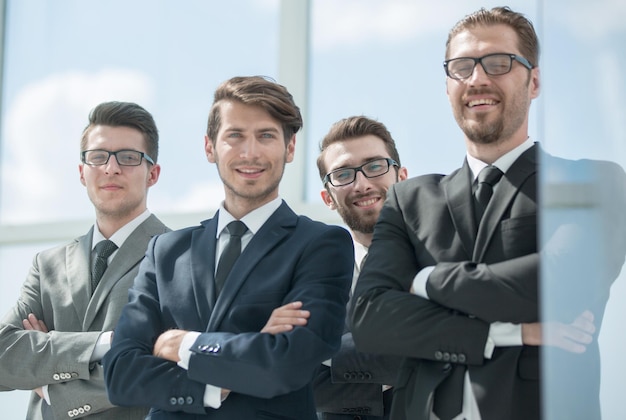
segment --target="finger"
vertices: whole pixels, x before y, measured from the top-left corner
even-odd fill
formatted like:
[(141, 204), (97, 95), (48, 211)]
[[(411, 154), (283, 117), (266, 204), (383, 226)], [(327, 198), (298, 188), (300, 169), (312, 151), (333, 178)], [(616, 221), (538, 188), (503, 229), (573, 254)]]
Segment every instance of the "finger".
[(23, 326), (25, 330), (35, 330), (35, 329), (32, 325), (28, 319), (23, 319), (22, 322)]

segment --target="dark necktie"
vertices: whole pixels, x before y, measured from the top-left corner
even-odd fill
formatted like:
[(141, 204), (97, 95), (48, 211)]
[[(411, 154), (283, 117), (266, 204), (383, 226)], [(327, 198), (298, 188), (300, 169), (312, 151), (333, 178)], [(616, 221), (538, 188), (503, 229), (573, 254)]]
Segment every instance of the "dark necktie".
[(466, 369), (465, 365), (458, 365), (451, 363), (450, 365), (452, 370), (449, 376), (444, 379), (435, 390), (433, 410), (440, 420), (450, 420), (457, 416), (462, 411), (464, 377)]
[(476, 190), (474, 194), (476, 223), (479, 224), (486, 208), (493, 193), (493, 188), (499, 181), (503, 174), (501, 170), (494, 166), (490, 165), (481, 170), (478, 176)]
[(246, 226), (243, 222), (236, 220), (228, 224), (226, 228), (229, 233), (229, 240), (220, 257), (216, 273), (215, 279), (216, 295), (219, 295), (224, 285), (226, 279), (234, 264), (241, 252), (241, 239), (244, 234), (248, 230)]
[(92, 280), (92, 294), (96, 288), (100, 280), (108, 265), (107, 261), (110, 256), (117, 248), (114, 242), (107, 240), (101, 240), (95, 247), (95, 258), (93, 264), (91, 280)]

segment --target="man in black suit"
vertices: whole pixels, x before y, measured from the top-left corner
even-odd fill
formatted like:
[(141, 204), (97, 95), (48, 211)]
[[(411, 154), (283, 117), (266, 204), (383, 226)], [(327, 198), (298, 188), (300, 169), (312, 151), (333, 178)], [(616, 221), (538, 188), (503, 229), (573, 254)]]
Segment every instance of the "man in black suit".
[[(384, 124), (363, 116), (354, 116), (337, 121), (322, 140), (317, 165), (324, 187), (321, 192), (322, 199), (329, 208), (337, 211), (351, 232), (355, 248), (353, 288), (360, 273), (360, 268), (367, 255), (376, 222), (390, 186), (407, 178), (407, 169), (401, 166), (400, 159), (394, 140)], [(319, 367), (314, 382), (315, 403), (320, 420), (380, 420), (389, 418), (392, 398), (392, 386), (395, 382), (400, 362), (400, 357), (364, 353), (356, 350), (351, 333), (346, 325), (339, 352)], [(284, 331), (307, 322), (299, 311), (301, 306), (297, 303), (275, 310), (264, 331), (274, 333)]]
[[(225, 199), (217, 214), (200, 225), (165, 234), (151, 242), (115, 331), (111, 350), (104, 359), (105, 377), (111, 400), (120, 405), (151, 406), (149, 419), (286, 419), (313, 420), (316, 416), (311, 382), (316, 368), (339, 349), (353, 267), (353, 248), (349, 233), (341, 227), (329, 226), (295, 214), (277, 194), (285, 164), (293, 160), (296, 133), (303, 124), (300, 112), (287, 88), (261, 77), (235, 77), (223, 83), (216, 91), (205, 138), (205, 150), (209, 162), (216, 164), (225, 189)], [(274, 309), (290, 302), (299, 302), (310, 315), (307, 324), (279, 334), (264, 334), (261, 330)], [(226, 260), (230, 260), (232, 270), (224, 270)]]
[[(600, 177), (608, 175), (617, 183), (615, 198), (623, 205), (623, 169), (607, 162), (567, 161), (547, 155), (528, 137), (528, 113), (532, 100), (539, 95), (538, 41), (531, 22), (507, 8), (482, 9), (464, 18), (451, 29), (446, 47), (447, 93), (457, 122), (464, 133), (467, 155), (462, 167), (449, 175), (425, 175), (392, 186), (375, 229), (369, 255), (358, 282), (350, 311), (354, 340), (359, 350), (400, 355), (406, 357), (395, 387), (392, 419), (428, 420), (432, 419), (529, 420), (542, 418), (539, 345), (553, 345), (568, 362), (560, 368), (564, 382), (573, 386), (569, 405), (559, 407), (560, 418), (599, 418), (597, 369), (598, 348), (594, 333), (600, 322), (609, 287), (620, 268), (607, 270), (607, 276), (598, 280), (567, 275), (550, 278), (562, 291), (578, 291), (555, 319), (539, 318), (539, 265), (557, 275), (566, 265), (579, 266), (585, 261), (584, 252), (568, 239), (576, 236), (577, 224), (564, 219), (553, 231), (537, 235), (538, 161), (552, 172), (576, 173), (579, 169)], [(618, 240), (611, 263), (614, 268), (623, 265), (624, 240)], [(623, 229), (623, 220), (613, 227)]]

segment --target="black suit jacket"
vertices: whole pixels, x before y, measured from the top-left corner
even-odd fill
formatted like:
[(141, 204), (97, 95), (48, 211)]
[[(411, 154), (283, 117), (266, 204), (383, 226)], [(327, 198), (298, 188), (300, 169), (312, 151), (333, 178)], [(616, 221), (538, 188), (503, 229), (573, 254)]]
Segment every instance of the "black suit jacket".
[[(586, 161), (572, 162), (538, 153), (538, 146), (534, 146), (519, 157), (501, 179), (480, 226), (475, 226), (471, 192), (472, 177), (468, 164), (448, 176), (426, 175), (394, 185), (391, 189), (375, 230), (368, 258), (356, 288), (351, 317), (355, 342), (360, 350), (406, 356), (395, 391), (392, 419), (427, 420), (431, 411), (433, 391), (451, 371), (451, 364), (467, 365), (482, 420), (527, 420), (540, 418), (540, 364), (538, 347), (525, 346), (497, 347), (490, 359), (483, 357), (490, 324), (494, 322), (523, 323), (539, 321), (539, 297), (540, 252), (537, 221), (538, 183), (538, 158), (551, 159), (549, 167), (567, 171), (596, 166), (605, 167), (623, 179), (623, 171), (615, 165)], [(559, 408), (562, 418), (595, 418), (599, 416), (598, 391), (598, 350), (596, 341), (583, 356), (562, 355), (572, 360), (568, 375), (586, 397)], [(612, 279), (596, 282), (558, 277), (562, 295), (573, 285), (582, 293), (558, 311), (562, 322), (570, 322), (585, 309), (593, 309), (596, 314), (603, 310)], [(427, 284), (428, 301), (408, 292), (414, 277), (422, 268), (435, 265)], [(622, 266), (624, 250), (623, 242), (612, 265)], [(559, 237), (559, 229), (544, 234)]]
[[(325, 225), (294, 214), (284, 202), (254, 236), (235, 264), (217, 301), (214, 290), (214, 263), (217, 218), (206, 220), (201, 226), (184, 229), (161, 236), (151, 243), (115, 332), (112, 347), (104, 359), (105, 375), (111, 400), (120, 405), (151, 405), (150, 419), (316, 419), (311, 383), (315, 369), (338, 350), (343, 327), (353, 266), (353, 247), (349, 233), (343, 228)], [(171, 362), (152, 356), (153, 343), (161, 333), (172, 328), (203, 332), (193, 346), (188, 372)], [(259, 332), (277, 307), (298, 300), (312, 313), (308, 324), (283, 334), (273, 335)], [(202, 401), (206, 383), (233, 391), (219, 409), (205, 408)]]

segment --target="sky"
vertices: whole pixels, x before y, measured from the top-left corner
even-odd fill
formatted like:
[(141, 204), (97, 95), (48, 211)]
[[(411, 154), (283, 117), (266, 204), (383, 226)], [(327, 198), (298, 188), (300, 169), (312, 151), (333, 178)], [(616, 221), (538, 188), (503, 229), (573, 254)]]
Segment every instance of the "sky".
[[(149, 204), (153, 213), (210, 212), (224, 197), (215, 168), (207, 163), (203, 151), (203, 137), (213, 92), (219, 83), (235, 75), (268, 75), (278, 80), (279, 31), (279, 0), (134, 0), (9, 0), (2, 96), (0, 143), (0, 224), (16, 224), (93, 218), (93, 210), (78, 179), (79, 139), (90, 109), (103, 100), (133, 100), (153, 113), (161, 134), (159, 161), (163, 167), (160, 180), (150, 193)], [(453, 119), (445, 92), (445, 77), (442, 66), (447, 31), (462, 16), (482, 6), (489, 7), (502, 4), (494, 1), (356, 0), (312, 0), (311, 5), (311, 45), (309, 94), (304, 130), (295, 152), (306, 154), (305, 198), (309, 202), (319, 202), (320, 183), (315, 165), (319, 142), (333, 122), (351, 115), (367, 115), (385, 123), (396, 140), (403, 162), (411, 176), (432, 172), (447, 173), (461, 165), (464, 155), (463, 138)], [(507, 3), (533, 20), (542, 41), (542, 93), (532, 106), (531, 135), (550, 151), (570, 158), (588, 157), (613, 160), (626, 166), (626, 81), (622, 69), (626, 68), (626, 3), (622, 0), (552, 0), (536, 1), (516, 0)], [(11, 307), (34, 253), (41, 245), (0, 248), (0, 313)], [(18, 414), (25, 403), (0, 392), (0, 404), (14, 404)], [(610, 343), (625, 350), (624, 340)], [(623, 279), (617, 288), (623, 293)]]

